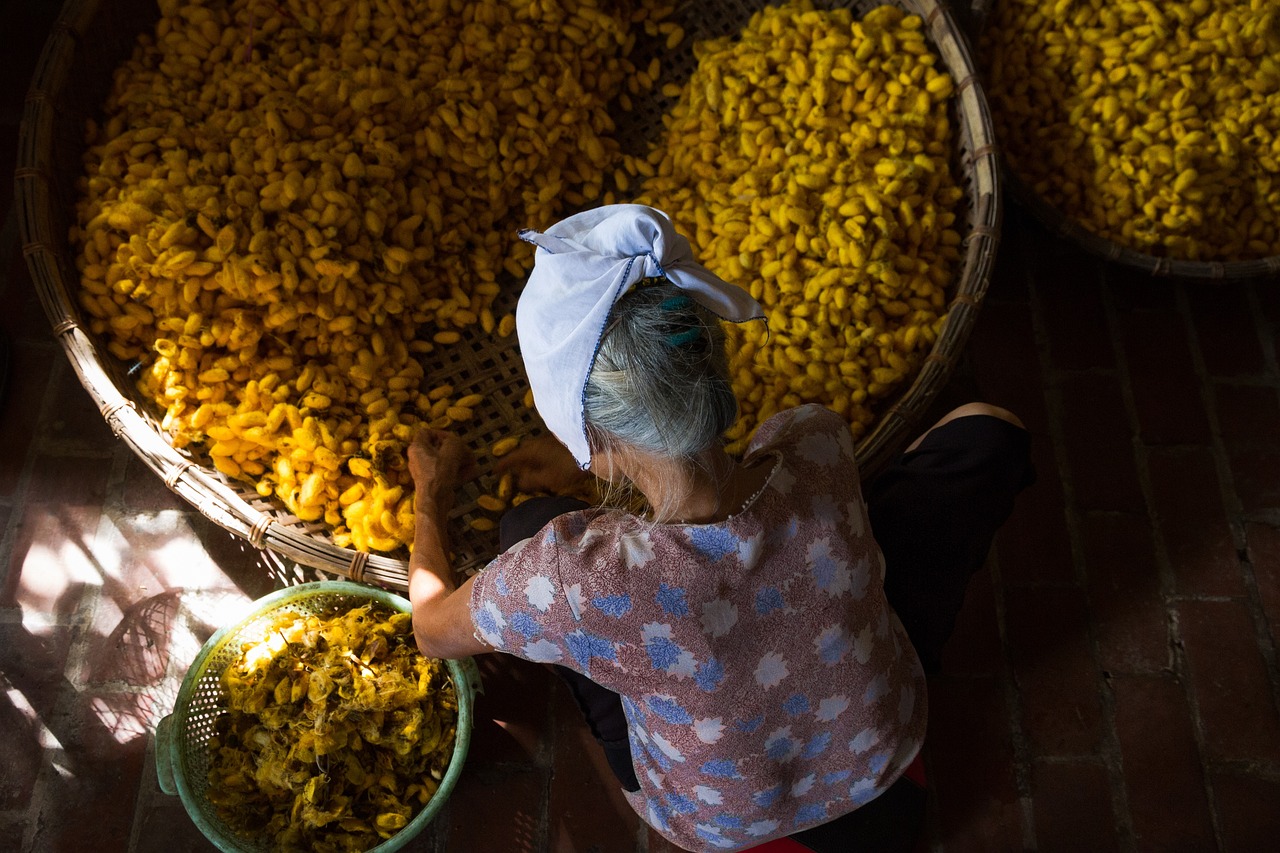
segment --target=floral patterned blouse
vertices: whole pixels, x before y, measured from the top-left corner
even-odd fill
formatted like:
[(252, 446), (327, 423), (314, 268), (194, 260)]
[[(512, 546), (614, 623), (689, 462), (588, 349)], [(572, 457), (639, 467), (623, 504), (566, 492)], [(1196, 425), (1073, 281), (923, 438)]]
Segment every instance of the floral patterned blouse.
[(469, 604), (477, 635), (497, 649), (529, 660), (562, 664), (621, 694), (640, 791), (627, 797), (642, 819), (678, 846), (694, 850), (730, 850), (748, 847), (834, 819), (875, 798), (895, 781), (920, 750), (926, 727), (926, 684), (917, 656), (883, 593), (884, 559), (870, 532), (848, 427), (838, 416), (819, 406), (805, 406), (775, 415), (760, 427), (744, 458), (776, 460), (763, 491), (735, 516), (713, 524), (657, 524), (617, 510), (589, 510), (563, 515), (492, 561), (475, 579)]

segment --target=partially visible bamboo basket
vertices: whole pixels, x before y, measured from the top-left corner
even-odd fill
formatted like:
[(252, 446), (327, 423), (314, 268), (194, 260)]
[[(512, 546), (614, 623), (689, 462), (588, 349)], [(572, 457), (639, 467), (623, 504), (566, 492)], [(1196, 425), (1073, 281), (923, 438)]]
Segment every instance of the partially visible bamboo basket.
[[(1034, 217), (1051, 232), (1067, 239), (1089, 254), (1156, 277), (1195, 280), (1249, 280), (1280, 275), (1280, 255), (1242, 261), (1191, 261), (1159, 256), (1137, 250), (1098, 235), (1054, 206), (1019, 177), (1008, 161), (1008, 148), (1006, 144), (1001, 164), (1001, 182), (1014, 200), (1031, 212)], [(967, 15), (968, 33), (974, 44), (992, 23), (999, 0), (968, 0), (971, 7)]]
[[(85, 120), (99, 116), (115, 67), (128, 56), (139, 33), (154, 26), (158, 14), (153, 0), (68, 0), (46, 44), (29, 89), (19, 142), (15, 188), (24, 253), (42, 304), (74, 370), (113, 431), (174, 491), (214, 522), (257, 547), (331, 574), (403, 590), (407, 585), (407, 560), (337, 547), (322, 525), (300, 521), (277, 503), (261, 498), (250, 485), (228, 479), (205, 461), (174, 449), (148, 405), (138, 394), (129, 372), (138, 365), (123, 364), (89, 334), (76, 299), (79, 279), (67, 237), (75, 206)], [(872, 430), (858, 443), (857, 454), (863, 479), (873, 478), (908, 443), (922, 418), (949, 379), (971, 331), (990, 280), (999, 238), (1001, 199), (991, 119), (966, 42), (951, 14), (938, 0), (894, 0), (896, 5), (925, 19), (928, 36), (954, 80), (953, 113), (957, 178), (965, 193), (962, 234), (965, 246), (942, 332), (913, 382), (888, 402)], [(485, 396), (462, 436), (472, 447), (486, 447), (499, 437), (536, 431), (537, 417), (520, 403), (527, 384), (514, 337), (503, 340), (475, 331), (425, 365), (433, 378)], [(693, 71), (692, 41), (738, 32), (763, 0), (717, 0), (689, 4), (678, 19), (689, 35), (681, 49), (661, 53), (669, 80), (684, 80)], [(483, 514), (474, 501), (483, 491), (475, 484), (465, 487), (453, 515), (455, 566), (473, 571), (497, 553), (496, 533), (474, 531), (467, 522)], [(657, 97), (619, 119), (623, 139), (634, 139), (637, 154), (660, 124), (669, 103)], [(838, 0), (820, 5), (849, 7), (860, 15), (883, 3), (866, 0)], [(508, 281), (495, 310), (513, 308), (520, 283)], [(490, 480), (489, 460), (482, 460), (480, 483)]]
[(1138, 251), (1097, 235), (1053, 206), (1024, 182), (1006, 163), (1002, 171), (1002, 181), (1013, 199), (1028, 210), (1051, 232), (1067, 239), (1091, 255), (1158, 277), (1177, 279), (1206, 280), (1249, 280), (1280, 275), (1280, 255), (1244, 261), (1190, 261), (1158, 256)]

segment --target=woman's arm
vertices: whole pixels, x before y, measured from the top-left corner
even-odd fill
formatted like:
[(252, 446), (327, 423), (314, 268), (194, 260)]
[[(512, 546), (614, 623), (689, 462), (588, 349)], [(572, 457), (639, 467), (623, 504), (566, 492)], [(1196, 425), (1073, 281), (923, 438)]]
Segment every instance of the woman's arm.
[(424, 655), (441, 658), (457, 658), (492, 650), (476, 637), (469, 609), (471, 579), (457, 588), (449, 556), (447, 523), (457, 487), (475, 474), (475, 464), (470, 452), (456, 435), (436, 430), (422, 430), (409, 447), (409, 465), (415, 484), (415, 537), (409, 567), (409, 596), (413, 610), (413, 625), (416, 642)]

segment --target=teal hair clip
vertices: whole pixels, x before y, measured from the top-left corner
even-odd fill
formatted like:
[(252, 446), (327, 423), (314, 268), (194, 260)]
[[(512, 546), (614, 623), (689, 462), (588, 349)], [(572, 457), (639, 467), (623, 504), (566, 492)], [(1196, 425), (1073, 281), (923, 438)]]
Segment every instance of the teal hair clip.
[(680, 347), (700, 339), (702, 332), (701, 328), (697, 327), (691, 327), (681, 332), (671, 335), (666, 338), (668, 345), (675, 347)]

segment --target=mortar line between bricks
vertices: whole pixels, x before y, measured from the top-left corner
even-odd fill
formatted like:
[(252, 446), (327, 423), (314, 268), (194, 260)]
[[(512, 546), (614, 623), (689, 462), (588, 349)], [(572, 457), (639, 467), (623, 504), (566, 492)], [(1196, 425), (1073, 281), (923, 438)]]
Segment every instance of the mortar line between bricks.
[(991, 572), (994, 604), (1002, 654), (1000, 679), (1004, 686), (1003, 696), (1009, 717), (1009, 733), (1014, 760), (1015, 787), (1018, 792), (1022, 822), (1024, 848), (1031, 850), (1038, 849), (1031, 781), (1031, 749), (1025, 730), (1022, 698), (1013, 670), (1007, 633), (1006, 606), (997, 551), (993, 544), (987, 562)]
[[(59, 371), (71, 369), (62, 356), (54, 360), (49, 380), (42, 394), (34, 425), (31, 450), (26, 454), (14, 487), (11, 503), (15, 511), (11, 512), (4, 530), (0, 532), (0, 582), (7, 584), (12, 567), (13, 549), (19, 535), (19, 531), (26, 519), (24, 510), (29, 504), (27, 498), (34, 475), (36, 460), (44, 446), (45, 424), (55, 411), (61, 375)], [(21, 611), (21, 607), (15, 604), (15, 610)]]
[[(1221, 439), (1220, 428), (1216, 408), (1216, 398), (1195, 327), (1185, 285), (1180, 283), (1175, 288), (1175, 304), (1180, 315), (1187, 341), (1194, 373), (1198, 381), (1200, 398), (1209, 426), (1209, 450), (1219, 482), (1219, 498), (1228, 518), (1228, 525), (1238, 554), (1243, 545), (1243, 530), (1239, 521), (1240, 509), (1235, 493), (1234, 483)], [(1209, 765), (1202, 714), (1189, 672), (1189, 665), (1181, 637), (1180, 622), (1174, 609), (1173, 628), (1177, 639), (1175, 660), (1192, 722), (1193, 734), (1201, 766), (1204, 770), (1203, 785), (1218, 850), (1225, 850), (1225, 831), (1208, 769)]]
[(541, 739), (535, 768), (539, 775), (540, 781), (539, 812), (536, 823), (540, 850), (548, 850), (550, 846), (552, 828), (550, 816), (550, 807), (555, 767), (555, 755), (560, 746), (559, 741), (557, 706), (555, 695), (555, 689), (568, 689), (559, 683), (560, 679), (556, 676), (551, 690), (547, 691), (546, 702), (546, 711), (544, 715), (550, 736)]
[[(1190, 321), (1189, 302), (1184, 291), (1180, 291), (1180, 307), (1184, 309), (1190, 335), (1193, 363), (1200, 378), (1205, 397), (1211, 437), (1211, 451), (1218, 471), (1223, 504), (1228, 514), (1230, 528), (1240, 557), (1238, 562), (1245, 591), (1245, 602), (1253, 622), (1258, 649), (1264, 660), (1276, 710), (1280, 713), (1280, 665), (1277, 661), (1277, 651), (1268, 624), (1252, 562), (1247, 556), (1246, 514), (1236, 488), (1217, 413), (1214, 382), (1205, 364), (1194, 325)], [(1262, 313), (1253, 293), (1249, 292), (1247, 296), (1254, 313), (1254, 332), (1263, 343), (1264, 355), (1270, 369), (1275, 370), (1280, 379), (1280, 368), (1276, 367), (1274, 352), (1266, 346), (1267, 336), (1263, 327)]]
[[(1107, 672), (1103, 667), (1095, 610), (1089, 594), (1088, 572), (1081, 529), (1085, 513), (1078, 506), (1066, 459), (1064, 426), (1065, 420), (1060, 409), (1050, 421), (1055, 441), (1060, 447), (1064, 474), (1065, 509), (1076, 577), (1083, 595), (1086, 618), (1085, 632), (1091, 658), (1098, 676), (1096, 697), (1101, 707), (1102, 727), (1098, 759), (1106, 771), (1113, 819), (1118, 835), (1117, 841), (1122, 850), (1136, 850), (1136, 841), (1116, 726), (1115, 703)], [(1137, 436), (1136, 415), (1130, 391), (1127, 364), (1123, 357), (1123, 346), (1110, 294), (1108, 266), (1098, 263), (1104, 320), (1107, 325), (1107, 337), (1116, 358), (1116, 367), (1101, 373), (1114, 379), (1120, 391), (1131, 436)], [(1144, 499), (1150, 502), (1142, 475), (1146, 461), (1138, 454), (1136, 438), (1131, 450)], [(1052, 366), (1051, 352), (1041, 351), (1042, 369), (1060, 376), (1070, 372), (1057, 370)], [(1033, 321), (1042, 323), (1038, 289), (1033, 289)]]
[[(1075, 486), (1069, 463), (1064, 429), (1065, 417), (1061, 380), (1068, 371), (1059, 371), (1053, 366), (1051, 342), (1045, 318), (1039, 284), (1035, 275), (1029, 274), (1027, 278), (1029, 305), (1034, 339), (1041, 373), (1045, 381), (1044, 401), (1047, 415), (1048, 429), (1064, 503), (1064, 519), (1072, 561), (1073, 574), (1078, 590), (1087, 591), (1083, 551)], [(1086, 592), (1085, 596), (1086, 636), (1095, 667), (1099, 669), (1096, 641)], [(1019, 772), (1025, 776), (1025, 784), (1030, 791), (1031, 762), (1029, 744), (1024, 755), (1019, 762)], [(1008, 665), (1012, 674), (1012, 660), (1008, 659)], [(1008, 646), (1007, 639), (1002, 636), (1007, 652)]]
[[(1122, 401), (1133, 437), (1135, 465), (1139, 488), (1143, 498), (1145, 513), (1151, 532), (1151, 537), (1159, 578), (1160, 593), (1164, 610), (1166, 663), (1172, 672), (1175, 654), (1169, 611), (1170, 602), (1176, 599), (1176, 576), (1156, 510), (1155, 491), (1150, 474), (1150, 449), (1141, 438), (1141, 423), (1132, 385), (1132, 373), (1129, 367), (1120, 318), (1109, 286), (1104, 293), (1104, 311), (1106, 315), (1113, 352), (1116, 359)], [(1198, 449), (1199, 445), (1187, 444), (1187, 450)]]
[(1262, 347), (1264, 362), (1268, 372), (1274, 381), (1280, 382), (1280, 363), (1276, 349), (1276, 344), (1274, 336), (1268, 333), (1266, 314), (1257, 295), (1257, 282), (1248, 282), (1245, 287), (1246, 300), (1255, 323), (1255, 330)]
[(1220, 770), (1236, 775), (1246, 775), (1271, 782), (1280, 783), (1280, 765), (1272, 763), (1261, 763), (1246, 759), (1237, 759), (1233, 760), (1213, 760), (1209, 762), (1209, 766), (1216, 771)]

